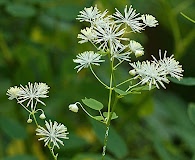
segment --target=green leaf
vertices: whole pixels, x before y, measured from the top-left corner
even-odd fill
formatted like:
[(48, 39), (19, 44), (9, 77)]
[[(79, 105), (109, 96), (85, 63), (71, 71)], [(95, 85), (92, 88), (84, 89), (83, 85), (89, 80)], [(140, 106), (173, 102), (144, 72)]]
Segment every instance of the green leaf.
[[(128, 153), (128, 148), (125, 142), (122, 138), (122, 133), (118, 134), (115, 130), (115, 129), (110, 126), (108, 141), (107, 150), (111, 153), (116, 157), (118, 157), (114, 159), (123, 159)], [(103, 145), (105, 133), (105, 125), (96, 121), (92, 119), (89, 119), (92, 125), (96, 135), (98, 139), (102, 144)]]
[[(111, 120), (115, 119), (119, 118), (118, 117), (114, 111), (111, 118)], [(106, 117), (108, 116), (108, 112), (103, 112), (103, 116)]]
[(95, 119), (99, 121), (101, 121), (105, 119), (101, 116), (94, 116)]
[(120, 89), (116, 88), (114, 88), (114, 91), (119, 94), (119, 95), (124, 96), (130, 93), (128, 92), (126, 92)]
[(28, 155), (15, 155), (17, 156), (12, 156), (1, 159), (3, 160), (38, 160), (36, 157)]
[(89, 99), (85, 97), (85, 99), (82, 99), (82, 102), (86, 105), (92, 109), (97, 110), (101, 110), (103, 108), (103, 104), (100, 102), (94, 99), (90, 98)]
[(23, 139), (27, 137), (26, 129), (18, 122), (17, 123), (16, 119), (13, 119), (10, 117), (1, 116), (0, 119), (0, 127), (6, 134), (12, 138)]
[(31, 17), (35, 15), (36, 13), (36, 11), (34, 7), (29, 5), (21, 4), (12, 4), (14, 3), (10, 4), (6, 6), (6, 11), (13, 16), (20, 17), (25, 17), (23, 18), (30, 17)]
[(176, 78), (169, 77), (169, 80), (174, 83), (187, 86), (195, 86), (195, 78), (193, 77), (185, 77), (179, 81), (180, 80), (174, 79)]
[(190, 103), (188, 109), (188, 114), (191, 121), (195, 124), (195, 103)]
[(80, 10), (83, 8), (78, 5), (72, 4), (62, 4), (64, 5), (60, 5), (52, 6), (51, 8), (47, 8), (49, 9), (45, 12), (50, 16), (52, 16), (62, 20), (71, 21), (75, 19), (77, 15), (77, 14), (79, 11)]
[(83, 148), (87, 146), (88, 144), (88, 143), (85, 139), (80, 137), (77, 135), (73, 133), (69, 134), (68, 136), (70, 140), (70, 141), (65, 139), (64, 141), (63, 139), (64, 145), (65, 143), (64, 147), (61, 148), (61, 150), (68, 150), (66, 149), (71, 150), (81, 148)]

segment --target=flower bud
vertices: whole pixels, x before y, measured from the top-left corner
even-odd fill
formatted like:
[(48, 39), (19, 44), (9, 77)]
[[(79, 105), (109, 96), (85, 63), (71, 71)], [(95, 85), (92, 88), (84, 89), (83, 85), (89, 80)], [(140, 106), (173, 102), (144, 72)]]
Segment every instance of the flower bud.
[(136, 70), (134, 69), (133, 69), (129, 71), (129, 74), (133, 76), (137, 75), (136, 74)]
[(27, 123), (32, 123), (32, 119), (30, 117), (27, 121)]
[(69, 110), (70, 110), (74, 112), (78, 112), (78, 108), (79, 109), (77, 105), (76, 106), (76, 102), (75, 104), (70, 104), (69, 106)]
[(38, 117), (41, 119), (45, 119), (46, 117), (44, 113), (43, 113)]
[(138, 57), (142, 56), (143, 54), (144, 56), (144, 51), (142, 50), (136, 50), (135, 52), (135, 56)]

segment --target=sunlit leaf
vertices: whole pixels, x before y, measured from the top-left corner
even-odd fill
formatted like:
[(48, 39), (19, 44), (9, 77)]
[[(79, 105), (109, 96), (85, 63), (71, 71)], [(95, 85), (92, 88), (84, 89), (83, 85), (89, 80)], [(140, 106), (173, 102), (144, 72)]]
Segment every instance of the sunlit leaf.
[(105, 119), (101, 116), (94, 116), (95, 119), (99, 121), (101, 121)]
[(128, 94), (128, 92), (126, 92), (120, 89), (116, 88), (114, 88), (114, 91), (119, 94), (119, 95), (124, 96)]
[[(111, 118), (111, 120), (115, 119), (119, 118), (118, 117), (114, 111)], [(103, 112), (103, 116), (106, 117), (108, 116), (108, 112)]]
[(103, 104), (100, 102), (94, 99), (90, 98), (89, 99), (87, 98), (83, 99), (82, 98), (82, 102), (86, 105), (92, 109), (97, 110), (101, 110), (103, 108)]

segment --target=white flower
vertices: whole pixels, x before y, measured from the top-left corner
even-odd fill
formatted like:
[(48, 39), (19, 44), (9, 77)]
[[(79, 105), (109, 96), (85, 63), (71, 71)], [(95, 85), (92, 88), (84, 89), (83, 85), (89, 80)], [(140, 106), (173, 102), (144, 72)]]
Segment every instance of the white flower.
[(133, 76), (137, 75), (136, 74), (136, 70), (134, 69), (133, 69), (129, 71), (129, 74)]
[(81, 42), (81, 44), (86, 42), (94, 40), (96, 36), (91, 26), (90, 28), (88, 27), (85, 29), (81, 30), (81, 33), (83, 34), (78, 34), (78, 37), (76, 38), (80, 38), (83, 39), (79, 41), (80, 44)]
[(18, 97), (19, 93), (21, 90), (19, 87), (15, 86), (14, 87), (10, 87), (7, 91), (6, 95), (10, 96), (9, 97), (8, 99), (10, 100), (14, 100), (13, 99)]
[(152, 27), (156, 27), (158, 25), (158, 21), (155, 19), (156, 18), (151, 15), (147, 14), (146, 15), (142, 15), (142, 19), (144, 24), (147, 26)]
[(123, 52), (126, 48), (126, 46), (124, 46), (124, 47), (120, 49), (120, 48), (116, 50), (115, 49), (111, 56), (111, 60), (113, 60), (113, 58), (115, 58), (119, 60), (120, 62), (123, 61), (130, 61), (130, 55), (131, 53), (127, 51), (128, 52)]
[(141, 44), (133, 40), (131, 40), (129, 44), (129, 47), (132, 52), (134, 52), (136, 57), (142, 56), (144, 53), (143, 49), (144, 49)]
[(135, 70), (138, 75), (136, 76), (141, 79), (141, 84), (149, 84), (149, 91), (152, 87), (152, 85), (155, 85), (158, 89), (160, 88), (158, 84), (160, 84), (164, 89), (165, 87), (163, 83), (163, 82), (168, 83), (169, 83), (169, 81), (166, 76), (166, 72), (160, 67), (159, 66), (159, 65), (155, 63), (151, 63), (150, 61), (145, 61), (141, 63), (139, 61), (135, 63), (130, 63), (130, 64)]
[(76, 103), (74, 104), (70, 104), (69, 106), (69, 110), (70, 110), (77, 113), (79, 109)]
[(160, 60), (158, 60), (153, 56), (152, 56), (154, 60), (154, 63), (160, 64), (158, 65), (164, 70), (165, 70), (166, 73), (170, 75), (170, 76), (179, 80), (183, 77), (182, 73), (184, 70), (182, 69), (182, 65), (179, 65), (179, 62), (174, 59), (172, 54), (170, 57), (166, 57), (166, 53), (168, 52), (165, 51), (163, 59), (161, 56), (161, 50), (159, 50), (159, 54)]
[(32, 123), (32, 119), (30, 117), (27, 121), (27, 123)]
[(99, 49), (106, 50), (109, 48), (110, 48), (111, 52), (117, 48), (123, 48), (124, 45), (119, 41), (124, 40), (128, 40), (127, 38), (123, 38), (122, 36), (125, 32), (125, 28), (121, 29), (120, 28), (121, 25), (111, 24), (112, 25), (107, 24), (105, 27), (101, 27), (101, 26), (94, 27), (96, 36), (97, 36), (95, 40), (94, 41), (98, 44), (100, 44)]
[(36, 135), (38, 135), (42, 137), (37, 140), (43, 140), (45, 142), (45, 146), (49, 144), (49, 146), (51, 142), (53, 146), (52, 147), (53, 149), (56, 145), (59, 149), (60, 148), (58, 144), (59, 142), (62, 145), (64, 145), (63, 141), (60, 139), (70, 139), (67, 136), (67, 134), (69, 134), (67, 131), (67, 126), (66, 128), (63, 124), (59, 123), (59, 124), (55, 121), (54, 120), (54, 124), (53, 124), (50, 119), (49, 122), (45, 121), (45, 123), (46, 129), (40, 126), (36, 129)]
[(95, 53), (92, 51), (86, 51), (82, 53), (77, 55), (77, 57), (76, 55), (77, 59), (73, 59), (73, 60), (75, 63), (79, 63), (79, 65), (74, 68), (79, 70), (77, 70), (78, 73), (81, 69), (89, 67), (91, 64), (95, 65), (99, 65), (97, 66), (101, 65), (98, 63), (103, 62), (104, 62), (104, 60), (100, 60), (101, 56), (100, 54), (96, 53)]
[(105, 10), (102, 14), (97, 7), (98, 6), (92, 7), (92, 6), (88, 8), (85, 7), (83, 11), (80, 11), (80, 15), (78, 15), (78, 18), (75, 18), (81, 22), (86, 21), (86, 22), (90, 22), (92, 24), (98, 19), (100, 19), (104, 17), (107, 13), (107, 10)]
[(46, 117), (44, 113), (43, 113), (38, 117), (41, 119), (45, 119)]
[(26, 84), (24, 88), (21, 84), (20, 87), (21, 85), (21, 90), (18, 95), (18, 103), (22, 103), (28, 100), (29, 100), (26, 106), (27, 108), (31, 103), (31, 108), (33, 108), (33, 99), (35, 99), (37, 103), (38, 102), (39, 102), (44, 105), (46, 104), (40, 100), (38, 99), (41, 98), (46, 98), (49, 96), (45, 95), (49, 92), (48, 90), (50, 87), (45, 83), (37, 83), (35, 82), (33, 86), (33, 84), (29, 82), (27, 86)]
[(124, 10), (124, 17), (115, 7), (116, 12), (113, 14), (113, 18), (114, 18), (117, 20), (114, 22), (119, 23), (125, 23), (129, 26), (131, 27), (132, 31), (137, 32), (141, 32), (139, 31), (143, 30), (143, 23), (138, 22), (141, 20), (141, 17), (139, 17), (139, 13), (136, 14), (136, 10), (133, 9), (131, 5), (128, 10), (127, 6), (127, 4)]
[(105, 18), (103, 13), (100, 18), (95, 19), (93, 23), (92, 24), (91, 23), (92, 27), (101, 26), (99, 27), (104, 27), (108, 25), (109, 24), (113, 23), (111, 20), (112, 16), (106, 16)]

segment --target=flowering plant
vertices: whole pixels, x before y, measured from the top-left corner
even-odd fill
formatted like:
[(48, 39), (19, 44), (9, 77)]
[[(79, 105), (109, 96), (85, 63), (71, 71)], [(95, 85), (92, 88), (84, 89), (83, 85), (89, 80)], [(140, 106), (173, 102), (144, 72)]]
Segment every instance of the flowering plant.
[[(87, 22), (89, 25), (78, 34), (79, 42), (81, 44), (89, 42), (95, 47), (95, 51), (84, 51), (76, 56), (73, 60), (77, 65), (75, 68), (79, 74), (84, 69), (88, 67), (99, 83), (105, 87), (108, 91), (108, 101), (106, 107), (100, 102), (92, 98), (86, 98), (82, 99), (82, 103), (78, 102), (69, 105), (69, 110), (70, 110), (76, 113), (79, 111), (79, 107), (91, 118), (100, 122), (106, 126), (106, 130), (104, 140), (104, 144), (102, 154), (102, 159), (105, 158), (111, 120), (117, 119), (118, 117), (116, 110), (117, 103), (119, 99), (131, 94), (135, 94), (140, 93), (144, 90), (151, 90), (155, 88), (160, 89), (161, 87), (165, 89), (165, 83), (169, 84), (169, 76), (180, 80), (183, 76), (182, 74), (183, 70), (179, 62), (175, 60), (174, 55), (167, 56), (167, 50), (163, 53), (159, 49), (159, 58), (155, 58), (152, 54), (152, 61), (146, 60), (141, 62), (137, 60), (139, 57), (144, 55), (144, 48), (140, 43), (132, 39), (131, 38), (131, 34), (140, 33), (148, 27), (155, 27), (159, 24), (154, 16), (147, 14), (141, 15), (134, 10), (132, 6), (125, 6), (124, 13), (121, 13), (117, 8), (114, 14), (108, 16), (108, 10), (101, 12), (96, 6), (94, 7), (84, 8), (80, 13), (77, 18), (80, 22)], [(64, 145), (63, 139), (68, 139), (67, 135), (69, 134), (66, 127), (62, 124), (55, 121), (54, 122), (45, 120), (45, 127), (40, 125), (35, 115), (38, 114), (40, 119), (45, 119), (46, 117), (43, 109), (39, 108), (37, 104), (46, 105), (42, 100), (43, 98), (47, 98), (50, 87), (44, 83), (35, 83), (33, 84), (29, 82), (27, 86), (15, 86), (8, 89), (7, 94), (10, 100), (16, 99), (17, 103), (21, 105), (28, 113), (27, 123), (32, 123), (33, 120), (37, 126), (36, 131), (36, 135), (41, 137), (37, 140), (44, 141), (44, 146), (47, 146), (55, 160), (58, 158), (58, 153), (53, 153), (56, 146), (59, 150), (60, 145)], [(93, 66), (101, 66), (102, 62), (109, 65), (109, 74), (105, 76), (109, 77), (109, 82), (105, 82), (97, 73)], [(129, 72), (127, 80), (124, 77), (123, 81), (119, 81), (116, 72), (121, 65), (127, 63), (129, 68)], [(98, 115), (93, 115), (85, 108), (87, 107), (98, 112)]]
[(35, 115), (40, 112), (42, 113), (38, 115), (40, 119), (45, 119), (46, 117), (44, 113), (43, 109), (37, 108), (37, 107), (38, 102), (45, 106), (45, 103), (39, 99), (42, 98), (46, 98), (48, 97), (47, 93), (49, 92), (48, 90), (50, 87), (45, 83), (37, 83), (35, 82), (33, 86), (33, 84), (29, 82), (24, 88), (21, 84), (19, 88), (18, 86), (10, 87), (10, 89), (8, 89), (7, 94), (10, 97), (7, 99), (11, 100), (16, 99), (17, 101), (29, 114), (28, 118), (27, 123), (32, 123), (33, 119), (37, 127), (36, 132), (36, 136), (37, 135), (42, 137), (37, 140), (43, 140), (45, 143), (45, 147), (46, 145), (49, 149), (54, 159), (55, 160), (57, 160), (58, 154), (55, 154), (54, 151), (55, 145), (59, 150), (59, 144), (64, 145), (63, 141), (60, 139), (68, 139), (67, 135), (69, 134), (67, 131), (67, 127), (60, 123), (58, 124), (55, 120), (53, 124), (51, 120), (49, 120), (49, 122), (45, 120), (45, 123), (46, 129), (40, 125), (39, 125)]
[[(132, 57), (137, 58), (144, 55), (144, 49), (140, 43), (129, 38), (131, 34), (140, 33), (147, 27), (155, 27), (159, 24), (154, 16), (147, 14), (141, 15), (134, 10), (132, 6), (125, 6), (124, 13), (121, 13), (118, 9), (113, 15), (108, 15), (108, 11), (101, 12), (96, 6), (94, 7), (84, 8), (80, 13), (77, 18), (80, 22), (86, 22), (90, 24), (78, 34), (79, 42), (81, 44), (89, 42), (95, 47), (96, 51), (85, 51), (77, 55), (73, 61), (78, 64), (75, 68), (79, 72), (85, 68), (89, 68), (94, 76), (109, 92), (108, 99), (108, 103), (106, 108), (107, 112), (101, 112), (105, 110), (104, 105), (100, 102), (92, 98), (86, 98), (81, 101), (88, 107), (99, 112), (98, 116), (91, 115), (80, 102), (70, 104), (69, 109), (74, 112), (78, 112), (79, 105), (87, 115), (96, 120), (101, 122), (106, 125), (106, 130), (102, 155), (102, 159), (104, 159), (106, 151), (107, 141), (108, 139), (110, 122), (118, 117), (116, 113), (115, 113), (117, 101), (121, 98), (127, 95), (140, 93), (143, 90), (150, 90), (154, 88), (160, 89), (160, 87), (166, 88), (165, 83), (169, 83), (168, 75), (179, 80), (183, 77), (182, 73), (183, 71), (182, 67), (172, 54), (169, 58), (166, 53), (166, 50), (163, 55), (160, 49), (159, 52), (159, 60), (152, 55), (152, 61), (147, 60), (142, 62), (138, 61), (134, 62), (130, 61)], [(94, 70), (93, 65), (99, 66), (106, 61), (109, 61), (109, 65), (110, 71), (109, 75), (110, 79), (108, 84), (101, 79)], [(114, 72), (125, 62), (129, 63), (129, 77), (121, 82), (117, 82), (117, 77)]]

